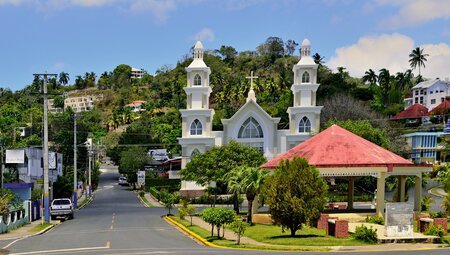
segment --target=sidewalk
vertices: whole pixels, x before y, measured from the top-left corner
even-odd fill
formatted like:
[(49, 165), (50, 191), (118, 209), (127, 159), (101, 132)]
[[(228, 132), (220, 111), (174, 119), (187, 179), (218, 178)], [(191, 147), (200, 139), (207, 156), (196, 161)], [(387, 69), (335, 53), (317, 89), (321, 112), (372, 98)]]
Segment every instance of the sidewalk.
[(151, 194), (147, 192), (145, 192), (145, 195), (144, 195), (147, 200), (151, 205), (152, 203), (152, 206), (157, 207), (164, 207), (164, 206), (153, 198), (153, 196), (151, 196)]

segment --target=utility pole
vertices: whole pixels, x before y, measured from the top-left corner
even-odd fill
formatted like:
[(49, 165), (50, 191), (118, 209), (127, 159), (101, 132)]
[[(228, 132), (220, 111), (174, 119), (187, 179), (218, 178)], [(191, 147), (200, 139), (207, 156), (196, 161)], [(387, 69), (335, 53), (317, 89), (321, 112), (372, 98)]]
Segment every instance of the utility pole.
[(74, 171), (74, 180), (73, 184), (74, 184), (73, 198), (73, 202), (74, 208), (77, 208), (77, 193), (78, 189), (77, 176), (77, 128), (76, 130), (77, 124), (76, 119), (77, 117), (75, 112), (74, 114), (74, 163), (73, 161), (74, 167), (73, 165)]
[(92, 196), (92, 190), (91, 173), (91, 164), (93, 151), (92, 150), (92, 138), (88, 138), (88, 153), (89, 157), (88, 172), (88, 191), (89, 197)]
[(43, 191), (44, 199), (44, 218), (45, 222), (50, 222), (50, 211), (49, 204), (50, 206), (49, 195), (49, 180), (48, 149), (48, 101), (47, 88), (48, 76), (53, 77), (51, 76), (57, 77), (57, 74), (49, 74), (46, 72), (39, 74), (35, 74), (33, 75), (39, 77), (43, 76), (43, 88), (44, 114), (43, 119), (44, 117), (44, 127), (43, 156), (43, 160), (44, 182), (44, 193)]
[(3, 138), (0, 138), (0, 144), (1, 160), (1, 169), (0, 173), (1, 177), (0, 175), (1, 181), (1, 189), (3, 189), (3, 184), (4, 180), (3, 182), (4, 165), (4, 149)]

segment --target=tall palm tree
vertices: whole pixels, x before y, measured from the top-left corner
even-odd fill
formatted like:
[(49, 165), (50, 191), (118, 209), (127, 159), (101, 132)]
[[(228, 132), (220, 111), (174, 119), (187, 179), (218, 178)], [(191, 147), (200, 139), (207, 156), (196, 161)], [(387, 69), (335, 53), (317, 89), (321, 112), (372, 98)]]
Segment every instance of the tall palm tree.
[(389, 92), (391, 88), (391, 78), (389, 70), (388, 70), (385, 68), (384, 68), (379, 71), (378, 79), (379, 83), (382, 93), (384, 105), (387, 106), (388, 104), (388, 100)]
[(260, 192), (264, 180), (268, 173), (267, 171), (254, 167), (246, 167), (243, 171), (245, 176), (242, 183), (243, 189), (246, 194), (247, 199), (248, 203), (248, 213), (247, 222), (252, 224), (252, 216), (253, 212), (252, 208), (253, 202), (255, 198)]
[(409, 55), (410, 58), (409, 61), (411, 68), (414, 69), (418, 66), (419, 70), (419, 75), (421, 75), (421, 67), (422, 65), (425, 69), (425, 63), (427, 60), (428, 54), (424, 54), (422, 49), (419, 47), (414, 48), (412, 51)]
[(323, 62), (324, 64), (324, 59), (325, 57), (320, 55), (319, 53), (315, 53), (312, 57), (313, 57), (314, 62), (320, 66), (322, 66)]
[(372, 90), (375, 85), (377, 84), (378, 78), (378, 77), (374, 71), (375, 70), (370, 69), (369, 70), (364, 73), (366, 74), (362, 77), (362, 81), (364, 82), (368, 82), (369, 84), (369, 88)]
[(69, 74), (65, 72), (61, 72), (59, 75), (59, 83), (65, 85), (67, 85), (70, 79), (69, 76)]

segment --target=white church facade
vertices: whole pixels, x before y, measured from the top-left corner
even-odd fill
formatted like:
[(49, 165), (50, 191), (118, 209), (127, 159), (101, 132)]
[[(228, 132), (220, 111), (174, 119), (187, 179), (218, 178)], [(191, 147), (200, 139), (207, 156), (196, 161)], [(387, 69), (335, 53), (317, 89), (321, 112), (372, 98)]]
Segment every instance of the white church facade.
[[(184, 88), (187, 96), (187, 104), (186, 109), (180, 110), (182, 121), (182, 137), (178, 139), (182, 149), (182, 170), (186, 165), (194, 153), (202, 153), (215, 146), (220, 146), (226, 144), (232, 140), (255, 148), (261, 151), (268, 160), (304, 141), (319, 132), (322, 106), (316, 106), (316, 93), (319, 86), (317, 82), (317, 65), (311, 56), (311, 45), (308, 39), (304, 39), (300, 50), (301, 56), (299, 62), (293, 67), (294, 77), (294, 83), (291, 88), (294, 97), (293, 106), (286, 109), (289, 116), (289, 129), (278, 129), (279, 118), (271, 116), (258, 105), (253, 87), (253, 74), (249, 77), (251, 81), (251, 87), (245, 104), (230, 118), (221, 120), (223, 127), (223, 131), (212, 131), (212, 124), (214, 109), (209, 108), (209, 98), (212, 91), (209, 81), (211, 70), (203, 61), (203, 46), (201, 42), (197, 42), (194, 47), (194, 61), (186, 68), (187, 74), (187, 84)], [(197, 196), (203, 193), (204, 187), (199, 186), (192, 182), (182, 181), (180, 194), (185, 197)]]

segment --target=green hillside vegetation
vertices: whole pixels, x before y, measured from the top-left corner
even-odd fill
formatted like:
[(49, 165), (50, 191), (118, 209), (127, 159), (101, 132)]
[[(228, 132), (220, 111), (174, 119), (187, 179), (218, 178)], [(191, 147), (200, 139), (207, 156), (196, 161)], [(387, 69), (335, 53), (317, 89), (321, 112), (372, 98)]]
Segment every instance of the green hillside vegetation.
[[(119, 154), (130, 145), (141, 144), (148, 148), (166, 148), (174, 154), (180, 154), (180, 148), (176, 138), (181, 136), (181, 120), (179, 109), (186, 108), (186, 97), (183, 88), (186, 84), (186, 68), (192, 60), (192, 53), (188, 53), (173, 67), (164, 64), (154, 75), (147, 74), (141, 79), (131, 79), (131, 66), (124, 64), (118, 65), (114, 70), (104, 72), (99, 76), (92, 72), (87, 72), (82, 76), (71, 77), (66, 73), (62, 72), (57, 79), (49, 79), (49, 97), (55, 99), (55, 105), (62, 106), (65, 95), (103, 95), (103, 100), (95, 102), (95, 110), (83, 113), (78, 118), (78, 140), (82, 142), (90, 135), (96, 142), (102, 140), (103, 146), (114, 161), (119, 162)], [(244, 104), (250, 87), (250, 81), (246, 78), (252, 70), (259, 78), (255, 80), (254, 88), (258, 102), (271, 116), (281, 118), (279, 128), (288, 128), (288, 116), (285, 110), (292, 105), (293, 96), (290, 88), (293, 82), (293, 67), (300, 59), (293, 54), (298, 51), (298, 44), (292, 40), (285, 41), (277, 37), (269, 37), (265, 42), (257, 46), (255, 50), (238, 52), (231, 46), (224, 45), (215, 50), (207, 50), (204, 55), (204, 61), (211, 69), (210, 84), (212, 88), (210, 107), (215, 109), (213, 124), (213, 130), (222, 130), (221, 118), (229, 118)], [(385, 69), (381, 69), (377, 75), (371, 68), (362, 79), (351, 77), (343, 66), (335, 73), (323, 64), (324, 57), (317, 53), (313, 57), (319, 65), (318, 81), (321, 85), (317, 93), (318, 105), (324, 105), (321, 121), (323, 128), (337, 121), (354, 120), (365, 120), (375, 128), (382, 130), (382, 134), (387, 136), (391, 142), (399, 140), (400, 129), (392, 127), (385, 119), (403, 109), (403, 98), (411, 93), (412, 86), (423, 79), (419, 77), (414, 77), (410, 70), (392, 75)], [(9, 148), (41, 144), (43, 105), (41, 90), (43, 81), (36, 78), (24, 89), (14, 92), (6, 88), (0, 89), (0, 137)], [(67, 109), (64, 113), (50, 114), (49, 134), (53, 150), (64, 152), (64, 162), (65, 172), (69, 172), (73, 159), (73, 112)], [(136, 114), (126, 105), (136, 100), (146, 100), (145, 111)], [(17, 132), (19, 127), (28, 127), (32, 135), (21, 139)], [(86, 149), (80, 148), (79, 167), (83, 168), (86, 162)], [(401, 147), (391, 146), (380, 138), (390, 150), (400, 153)], [(14, 126), (16, 131), (15, 140), (13, 134)]]

